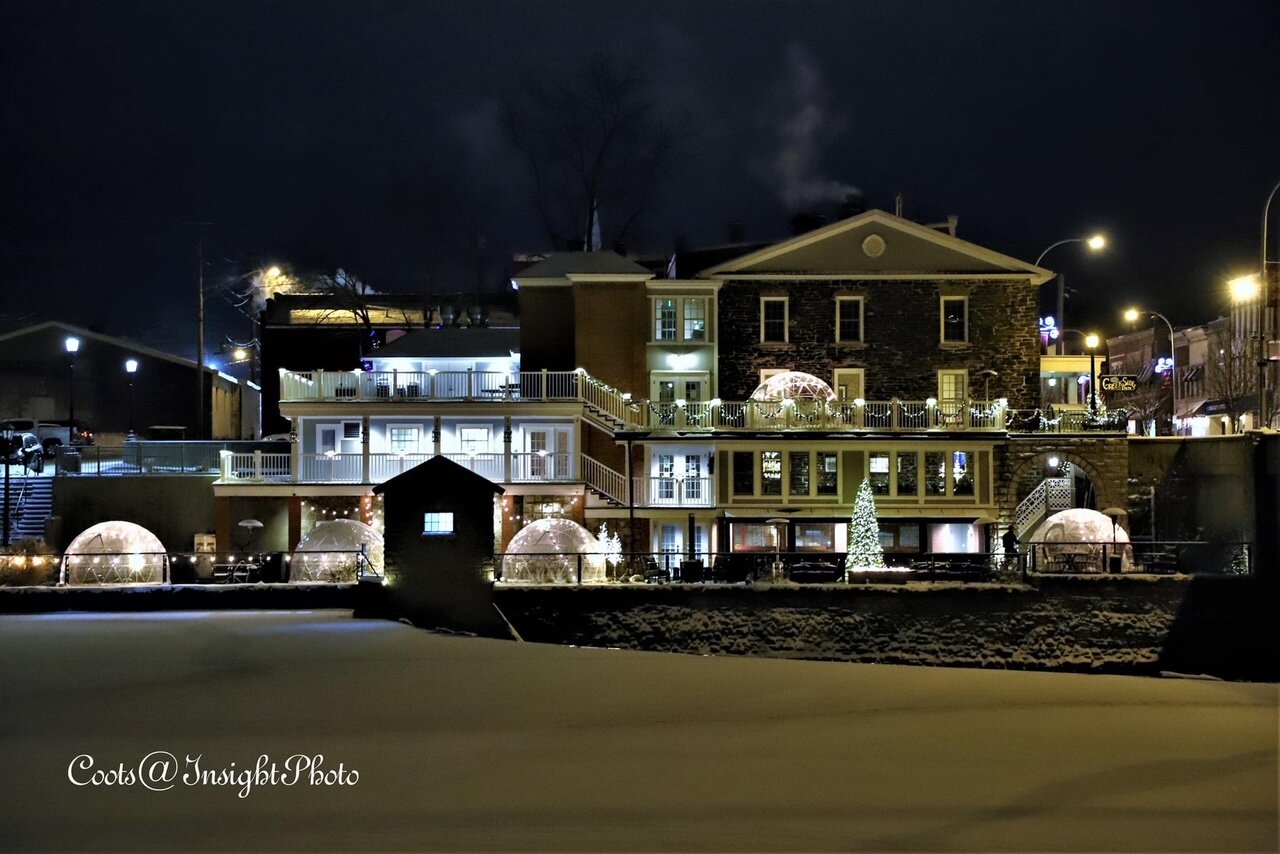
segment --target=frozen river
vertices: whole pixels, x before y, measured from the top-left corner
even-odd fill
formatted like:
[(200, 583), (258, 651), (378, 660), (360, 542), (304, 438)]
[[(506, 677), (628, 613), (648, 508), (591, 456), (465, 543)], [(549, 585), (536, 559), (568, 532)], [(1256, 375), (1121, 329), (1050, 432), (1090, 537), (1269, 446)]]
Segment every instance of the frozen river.
[[(1277, 686), (1127, 677), (919, 668), (576, 649), (433, 635), (396, 624), (353, 620), (341, 611), (281, 614), (57, 615), (0, 619), (0, 849), (98, 849), (909, 850), (1277, 850)], [(344, 769), (346, 785), (324, 785), (286, 763), (295, 754), (323, 756), (320, 772)], [(239, 775), (261, 755), (279, 765), (276, 784), (252, 781), (244, 798)], [(188, 763), (199, 755), (201, 772), (228, 771), (233, 782), (196, 785)]]

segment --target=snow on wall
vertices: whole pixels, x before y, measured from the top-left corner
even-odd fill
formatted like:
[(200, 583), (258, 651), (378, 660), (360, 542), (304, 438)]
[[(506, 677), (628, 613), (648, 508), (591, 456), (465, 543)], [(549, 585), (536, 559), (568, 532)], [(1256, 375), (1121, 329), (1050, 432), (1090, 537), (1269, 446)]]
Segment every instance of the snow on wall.
[(498, 604), (526, 640), (674, 652), (845, 660), (874, 663), (1119, 671), (1153, 669), (1176, 616), (1185, 584), (1169, 580), (1156, 584), (1074, 586), (1050, 594), (1032, 588), (966, 585), (949, 589), (929, 584), (887, 589), (860, 587), (821, 590), (729, 588), (710, 590), (667, 588), (528, 590), (499, 591)]

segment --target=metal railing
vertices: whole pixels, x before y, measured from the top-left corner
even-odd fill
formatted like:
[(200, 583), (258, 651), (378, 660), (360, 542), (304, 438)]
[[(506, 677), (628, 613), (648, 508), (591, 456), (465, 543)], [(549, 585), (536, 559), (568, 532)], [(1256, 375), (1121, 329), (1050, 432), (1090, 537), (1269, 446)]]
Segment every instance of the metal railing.
[(549, 371), (512, 373), (480, 371), (316, 371), (281, 371), (281, 402), (298, 401), (520, 401), (576, 401), (581, 399), (586, 386), (594, 384), (590, 394), (604, 404), (603, 384), (584, 382), (585, 373), (577, 371)]
[(1134, 541), (1129, 543), (1063, 542), (1032, 543), (1027, 547), (1028, 571), (1033, 574), (1098, 574), (1103, 573), (1248, 575), (1253, 573), (1253, 561), (1250, 543), (1241, 541), (1206, 542), (1190, 541)]
[(175, 584), (298, 583), (350, 583), (366, 577), (382, 577), (367, 552), (358, 550), (337, 550), (281, 552), (244, 552), (205, 553), (79, 551), (63, 554), (0, 554), (0, 587), (76, 586), (153, 586)]
[[(432, 458), (434, 453), (378, 453), (369, 455), (369, 471), (366, 479), (363, 454), (341, 454), (332, 452), (298, 455), (298, 469), (295, 475), (290, 454), (238, 453), (222, 453), (220, 472), (222, 482), (379, 483), (396, 476)], [(573, 453), (518, 452), (509, 455), (510, 470), (508, 475), (508, 456), (500, 453), (450, 453), (441, 455), (472, 471), (495, 482), (577, 482), (581, 479)]]
[(220, 474), (223, 451), (231, 453), (240, 467), (252, 466), (252, 461), (245, 459), (257, 450), (273, 460), (268, 466), (275, 466), (278, 474), (279, 459), (282, 442), (216, 441), (138, 441), (115, 445), (56, 446), (53, 474), (60, 476), (114, 476)]
[(815, 400), (640, 402), (634, 405), (632, 420), (640, 427), (650, 429), (701, 429), (719, 431), (812, 430), (839, 431), (857, 430), (882, 431), (974, 430), (1004, 431), (1006, 409), (1001, 401), (940, 403), (936, 401), (894, 401), (825, 401)]
[(596, 552), (535, 553), (499, 552), (494, 559), (494, 580), (505, 584), (554, 584), (690, 583), (707, 584), (796, 583), (859, 584), (872, 583), (901, 584), (910, 581), (994, 581), (1000, 569), (1017, 570), (1017, 557), (1006, 566), (1003, 557), (986, 553), (886, 555), (884, 568), (871, 569), (874, 558), (868, 555), (850, 562), (848, 552), (770, 552), (694, 553), (668, 551), (607, 554)]

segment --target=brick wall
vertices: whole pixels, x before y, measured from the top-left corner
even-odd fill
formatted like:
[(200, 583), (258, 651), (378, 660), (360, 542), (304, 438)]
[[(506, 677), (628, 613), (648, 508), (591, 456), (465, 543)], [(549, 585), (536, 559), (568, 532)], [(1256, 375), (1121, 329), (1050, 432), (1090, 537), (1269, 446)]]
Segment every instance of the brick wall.
[[(1000, 374), (990, 382), (991, 397), (1007, 397), (1014, 408), (1036, 407), (1039, 395), (1038, 288), (1025, 282), (845, 281), (740, 281), (728, 281), (718, 296), (720, 396), (728, 400), (746, 399), (757, 385), (760, 369), (786, 367), (806, 372), (832, 382), (835, 367), (865, 368), (868, 400), (920, 400), (937, 395), (937, 369), (969, 369), (971, 394), (981, 397), (984, 385), (977, 373), (988, 368)], [(954, 349), (940, 345), (940, 294), (969, 296), (969, 344)], [(782, 344), (759, 343), (759, 300), (762, 295), (789, 296), (789, 343)], [(835, 344), (835, 296), (864, 296), (864, 345), (845, 346)]]

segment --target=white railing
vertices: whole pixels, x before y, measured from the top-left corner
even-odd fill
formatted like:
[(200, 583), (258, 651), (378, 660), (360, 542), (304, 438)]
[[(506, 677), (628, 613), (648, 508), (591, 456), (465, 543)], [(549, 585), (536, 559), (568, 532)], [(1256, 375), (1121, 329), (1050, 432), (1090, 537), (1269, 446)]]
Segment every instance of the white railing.
[(235, 453), (225, 450), (221, 456), (220, 474), (223, 480), (283, 481), (287, 482), (292, 480), (292, 469), (290, 453), (265, 453), (258, 451), (247, 453)]
[(1072, 478), (1046, 478), (1019, 504), (1015, 511), (1014, 518), (1015, 535), (1021, 540), (1037, 525), (1045, 518), (1053, 513), (1070, 508), (1074, 502), (1074, 484)]
[(711, 478), (654, 477), (645, 477), (636, 480), (636, 506), (660, 507), (667, 506), (678, 506), (701, 507), (714, 506), (714, 497)]
[(442, 455), (469, 470), (494, 482), (500, 483), (505, 481), (504, 462), (504, 455), (500, 453), (447, 453)]
[(939, 403), (935, 401), (755, 401), (666, 402), (643, 401), (634, 408), (633, 418), (639, 426), (649, 429), (700, 429), (723, 431), (820, 430), (921, 431), (930, 430), (1003, 430), (1005, 408), (1002, 402), (971, 402)]
[(591, 488), (620, 504), (626, 504), (626, 479), (624, 475), (583, 453), (581, 459), (583, 478), (586, 484)]
[(362, 462), (362, 454), (342, 454), (327, 453), (323, 454), (303, 454), (299, 456), (300, 470), (296, 478), (298, 482), (323, 482), (356, 483), (363, 482)]
[(404, 453), (397, 452), (370, 454), (370, 467), (369, 478), (370, 482), (380, 483), (397, 476), (428, 460), (435, 455), (428, 453)]
[(572, 481), (577, 479), (575, 455), (570, 453), (553, 453), (536, 452), (532, 453), (515, 453), (511, 454), (512, 472), (511, 482)]
[(527, 401), (571, 401), (584, 400), (611, 414), (624, 412), (621, 396), (581, 372), (530, 372), (434, 371), (394, 371), (367, 372), (359, 371), (281, 371), (281, 401), (454, 401), (458, 400)]

